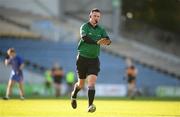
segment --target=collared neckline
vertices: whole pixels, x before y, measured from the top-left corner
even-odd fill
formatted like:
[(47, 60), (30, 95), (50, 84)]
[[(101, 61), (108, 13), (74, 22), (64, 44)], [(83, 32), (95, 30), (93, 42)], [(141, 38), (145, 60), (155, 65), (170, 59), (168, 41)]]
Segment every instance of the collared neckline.
[(89, 22), (88, 21), (88, 25), (95, 29), (96, 27), (97, 29), (98, 25), (94, 26)]

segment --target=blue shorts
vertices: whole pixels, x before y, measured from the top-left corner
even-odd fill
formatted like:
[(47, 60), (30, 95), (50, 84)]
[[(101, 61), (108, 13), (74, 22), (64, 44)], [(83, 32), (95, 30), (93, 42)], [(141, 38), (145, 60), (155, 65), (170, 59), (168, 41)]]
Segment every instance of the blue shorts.
[(15, 80), (13, 81), (19, 82), (23, 81), (23, 77), (22, 72), (18, 74), (16, 74), (12, 71), (11, 75), (10, 80)]

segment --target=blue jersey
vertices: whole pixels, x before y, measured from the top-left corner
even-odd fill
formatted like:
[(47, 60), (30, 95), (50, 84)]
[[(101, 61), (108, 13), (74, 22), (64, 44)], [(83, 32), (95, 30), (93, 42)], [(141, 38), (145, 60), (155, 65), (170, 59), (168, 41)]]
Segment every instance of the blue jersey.
[(21, 64), (23, 64), (23, 61), (21, 57), (17, 56), (13, 57), (15, 58), (11, 58), (9, 59), (9, 63), (11, 66), (13, 71), (17, 72), (21, 71), (20, 68)]
[(10, 58), (9, 61), (9, 66), (10, 64), (12, 68), (11, 77), (12, 80), (21, 81), (23, 78), (23, 74), (21, 69), (20, 68), (20, 67), (23, 63), (23, 61), (21, 57), (17, 56), (13, 57), (15, 58)]

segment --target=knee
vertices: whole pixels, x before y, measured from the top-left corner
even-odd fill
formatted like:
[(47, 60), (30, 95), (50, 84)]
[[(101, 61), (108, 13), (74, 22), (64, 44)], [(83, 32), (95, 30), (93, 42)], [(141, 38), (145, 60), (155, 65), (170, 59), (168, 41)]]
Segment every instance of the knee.
[(12, 82), (10, 85), (9, 83), (9, 88), (12, 88), (13, 86)]
[(79, 89), (80, 89), (84, 88), (84, 84), (80, 83), (78, 83), (76, 84)]
[(95, 90), (95, 86), (93, 84), (92, 86), (88, 86), (88, 90)]
[(85, 87), (83, 85), (79, 85), (78, 88), (81, 89)]

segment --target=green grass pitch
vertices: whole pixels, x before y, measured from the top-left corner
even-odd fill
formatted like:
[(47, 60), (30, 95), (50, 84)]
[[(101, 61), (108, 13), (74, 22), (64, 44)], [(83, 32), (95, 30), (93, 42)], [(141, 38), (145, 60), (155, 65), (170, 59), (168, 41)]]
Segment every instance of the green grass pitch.
[(0, 100), (0, 117), (180, 117), (180, 101), (165, 101), (155, 100), (157, 101), (151, 100), (123, 100), (103, 99), (104, 100), (98, 99), (93, 102), (96, 106), (96, 112), (92, 113), (88, 113), (87, 110), (87, 100), (85, 99), (79, 99), (78, 101), (78, 105), (77, 109), (72, 109), (70, 105), (70, 100), (68, 99), (27, 99), (23, 101), (22, 101), (18, 99), (12, 99), (7, 101), (3, 100)]

